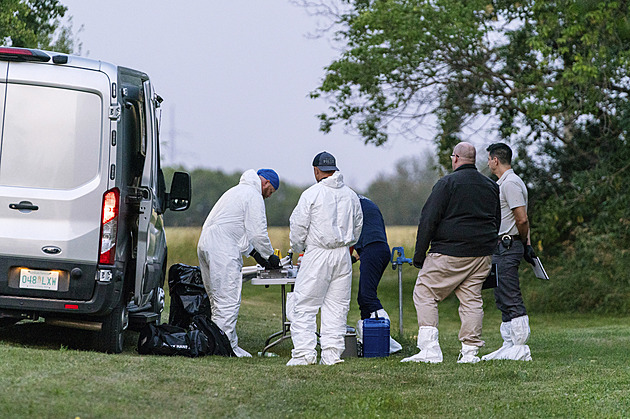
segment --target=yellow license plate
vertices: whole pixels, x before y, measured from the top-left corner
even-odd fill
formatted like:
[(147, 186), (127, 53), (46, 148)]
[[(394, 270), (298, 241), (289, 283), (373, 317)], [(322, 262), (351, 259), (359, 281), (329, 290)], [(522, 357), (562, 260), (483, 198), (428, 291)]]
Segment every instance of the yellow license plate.
[(57, 271), (31, 270), (22, 268), (20, 271), (19, 287), (22, 288), (57, 291), (59, 283), (59, 272)]

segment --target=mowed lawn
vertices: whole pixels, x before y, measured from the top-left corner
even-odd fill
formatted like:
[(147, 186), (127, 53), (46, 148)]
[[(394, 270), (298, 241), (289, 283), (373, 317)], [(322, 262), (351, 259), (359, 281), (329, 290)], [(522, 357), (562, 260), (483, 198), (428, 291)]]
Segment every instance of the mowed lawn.
[[(440, 341), (444, 355), (443, 364), (431, 365), (399, 362), (403, 357), (415, 353), (417, 326), (411, 294), (418, 270), (408, 265), (403, 268), (404, 294), (404, 335), (398, 337), (398, 296), (397, 271), (388, 269), (379, 289), (381, 299), (392, 318), (392, 333), (404, 346), (403, 353), (380, 359), (350, 358), (343, 364), (331, 366), (286, 367), (292, 345), (289, 339), (272, 350), (279, 356), (244, 359), (213, 357), (198, 358), (139, 356), (136, 351), (138, 333), (128, 333), (123, 354), (110, 356), (89, 350), (90, 332), (51, 327), (39, 322), (25, 322), (0, 330), (0, 417), (102, 418), (273, 417), (551, 417), (630, 417), (630, 364), (627, 349), (630, 345), (630, 326), (627, 318), (596, 315), (530, 313), (532, 332), (530, 343), (534, 360), (530, 362), (498, 361), (459, 366), (456, 361), (460, 345), (457, 339), (459, 324), (456, 299), (450, 299), (440, 304)], [(237, 329), (242, 347), (255, 354), (262, 349), (266, 337), (280, 328), (280, 288), (255, 286), (248, 282), (243, 289), (243, 300)], [(198, 229), (170, 229), (168, 233), (170, 262), (196, 263), (195, 251)], [(494, 307), (492, 291), (484, 291), (486, 311), (484, 322), (485, 354), (501, 344), (498, 330), (500, 316)], [(410, 227), (400, 229), (400, 238), (390, 231), (390, 247), (401, 245), (410, 252), (415, 231)], [(356, 275), (348, 324), (353, 326), (358, 319)], [(284, 250), (282, 239), (287, 229), (273, 229), (271, 233), (273, 244)]]

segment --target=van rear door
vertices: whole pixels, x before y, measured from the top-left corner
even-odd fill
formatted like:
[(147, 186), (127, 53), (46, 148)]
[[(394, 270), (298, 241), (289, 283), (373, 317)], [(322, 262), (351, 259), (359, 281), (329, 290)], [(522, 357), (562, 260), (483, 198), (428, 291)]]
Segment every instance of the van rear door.
[[(108, 135), (109, 88), (109, 78), (102, 72), (77, 68), (39, 64), (10, 62), (6, 64), (8, 69), (6, 82), (0, 82), (4, 106), (0, 148), (0, 257), (6, 261), (12, 258), (20, 261), (21, 268), (54, 272), (56, 263), (66, 262), (97, 267), (102, 199), (108, 183), (109, 154), (107, 141), (103, 141)], [(23, 284), (2, 284), (0, 292), (6, 294), (50, 297), (88, 299), (92, 296), (94, 277), (84, 277), (67, 285), (70, 289), (24, 289)], [(67, 294), (74, 287), (81, 292)]]
[(157, 174), (157, 152), (156, 147), (157, 137), (153, 104), (153, 93), (151, 84), (148, 80), (143, 83), (143, 93), (145, 134), (143, 140), (145, 141), (146, 151), (142, 176), (141, 187), (143, 194), (140, 204), (140, 211), (138, 225), (138, 235), (134, 303), (141, 307), (148, 303), (151, 290), (146, 288), (147, 282), (154, 273), (149, 271), (154, 268), (152, 257), (156, 247), (158, 238), (161, 232), (155, 231), (156, 218), (155, 209), (155, 182)]

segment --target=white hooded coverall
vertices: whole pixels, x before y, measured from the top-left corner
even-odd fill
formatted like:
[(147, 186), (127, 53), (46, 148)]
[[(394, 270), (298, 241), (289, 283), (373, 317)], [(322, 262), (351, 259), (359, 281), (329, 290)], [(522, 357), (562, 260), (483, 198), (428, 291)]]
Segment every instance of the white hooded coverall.
[(198, 245), (198, 257), (204, 285), (210, 299), (213, 320), (227, 335), (234, 350), (238, 347), (238, 340), (235, 328), (241, 300), (243, 255), (248, 255), (254, 247), (267, 260), (274, 252), (268, 235), (266, 215), (262, 192), (261, 179), (254, 170), (248, 170), (241, 176), (239, 184), (226, 191), (213, 207), (204, 223)]
[(291, 317), (291, 335), (294, 347), (289, 365), (311, 364), (316, 362), (317, 329), (316, 316), (321, 307), (321, 318), (320, 341), (322, 352), (322, 364), (331, 364), (340, 362), (340, 356), (345, 346), (344, 338), (351, 294), (352, 266), (349, 247), (357, 241), (361, 233), (363, 218), (359, 200), (355, 192), (344, 184), (342, 174), (338, 171), (309, 188), (302, 194), (290, 218), (290, 240), (293, 251), (304, 253), (295, 283), (294, 294), (295, 303)]

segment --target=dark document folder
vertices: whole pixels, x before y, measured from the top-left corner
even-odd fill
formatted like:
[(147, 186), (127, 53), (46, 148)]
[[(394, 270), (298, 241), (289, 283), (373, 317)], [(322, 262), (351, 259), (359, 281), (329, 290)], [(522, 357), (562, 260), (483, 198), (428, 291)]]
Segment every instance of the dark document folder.
[(486, 289), (495, 288), (498, 286), (498, 282), (499, 278), (497, 270), (497, 264), (493, 263), (489, 274), (483, 284), (482, 289)]

